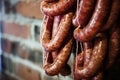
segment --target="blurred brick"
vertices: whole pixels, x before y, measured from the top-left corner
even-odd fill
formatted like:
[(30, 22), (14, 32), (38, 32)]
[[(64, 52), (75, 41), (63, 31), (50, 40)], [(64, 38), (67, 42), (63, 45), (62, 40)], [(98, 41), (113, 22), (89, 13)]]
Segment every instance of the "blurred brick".
[(26, 80), (41, 80), (40, 73), (39, 72), (32, 69), (22, 64), (18, 64), (17, 71), (17, 76), (18, 76), (23, 79)]
[(2, 70), (5, 71), (9, 71), (9, 58), (8, 58), (3, 55), (1, 56), (2, 60)]
[(41, 0), (33, 0), (25, 1), (27, 0), (22, 0), (16, 4), (16, 11), (24, 16), (31, 18), (42, 19), (43, 17), (43, 15), (40, 10), (40, 4)]
[(6, 59), (3, 55), (1, 55), (2, 65), (2, 69), (3, 71), (7, 70), (7, 66)]
[(11, 12), (10, 11), (11, 5), (9, 0), (5, 0), (4, 3), (5, 14), (6, 12), (7, 14)]
[(12, 53), (14, 55), (16, 55), (17, 51), (17, 48), (19, 44), (18, 42), (13, 42), (7, 39), (2, 38), (1, 43), (2, 41), (2, 48), (3, 52)]
[(34, 25), (34, 37), (37, 42), (40, 42), (40, 26), (38, 25)]
[(19, 80), (15, 78), (4, 73), (2, 73), (2, 78), (0, 80)]
[[(15, 2), (13, 5), (13, 1), (11, 4), (11, 0), (3, 0), (4, 6), (4, 10), (6, 14), (8, 14), (12, 12), (15, 13), (16, 12), (15, 9)], [(17, 1), (18, 0), (16, 0), (16, 1)]]
[(15, 67), (11, 59), (9, 57), (8, 59), (8, 65), (9, 65), (8, 69), (10, 73), (13, 73), (13, 71)]
[(42, 59), (43, 59), (42, 56), (42, 52), (35, 50), (30, 50), (30, 53), (29, 60), (35, 63), (43, 64), (41, 63), (43, 62)]
[(18, 37), (25, 38), (25, 39), (30, 37), (30, 27), (27, 25), (22, 25), (14, 23), (6, 22), (4, 22), (3, 25), (3, 33), (7, 34)]
[(32, 62), (36, 64), (42, 65), (43, 60), (41, 59), (43, 59), (42, 56), (42, 51), (34, 49), (31, 49), (29, 48), (24, 45), (19, 45), (18, 48), (18, 56), (24, 59), (27, 59)]
[(19, 45), (18, 48), (18, 56), (24, 59), (28, 59), (29, 57), (29, 51), (25, 46)]
[(6, 39), (1, 38), (3, 39), (1, 40), (2, 46), (2, 50), (8, 53), (10, 53), (12, 49), (12, 42)]

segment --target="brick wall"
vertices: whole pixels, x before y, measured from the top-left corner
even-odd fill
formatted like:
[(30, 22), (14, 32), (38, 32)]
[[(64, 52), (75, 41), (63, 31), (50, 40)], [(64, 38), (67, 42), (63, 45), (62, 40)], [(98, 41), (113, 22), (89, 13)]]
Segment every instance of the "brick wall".
[[(4, 2), (4, 6), (2, 6), (2, 9), (4, 9), (2, 19), (2, 25), (3, 23), (2, 30), (2, 40), (1, 38), (2, 46), (2, 65), (3, 71), (2, 80), (59, 80), (73, 80), (73, 78), (72, 73), (70, 76), (64, 77), (60, 75), (59, 77), (55, 76), (53, 77), (47, 76), (42, 68), (42, 58), (43, 54), (41, 44), (39, 41), (39, 38), (41, 26), (43, 16), (41, 12), (40, 13), (40, 8), (39, 8), (41, 0), (0, 0)], [(68, 62), (72, 65), (73, 65), (72, 62), (73, 59), (71, 57), (71, 61)]]

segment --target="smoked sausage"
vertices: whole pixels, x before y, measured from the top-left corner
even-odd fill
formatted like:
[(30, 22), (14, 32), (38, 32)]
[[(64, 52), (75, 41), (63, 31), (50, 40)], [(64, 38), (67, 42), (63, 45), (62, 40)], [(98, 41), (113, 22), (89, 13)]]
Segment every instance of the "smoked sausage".
[[(79, 5), (78, 3), (79, 9), (76, 10), (76, 14), (72, 21), (72, 22), (74, 25), (74, 26), (78, 27), (78, 26), (82, 27), (86, 25), (91, 17), (92, 15), (93, 10), (95, 6), (95, 1), (97, 0), (80, 0), (80, 1)], [(78, 10), (78, 11), (77, 12), (77, 10)]]
[(96, 38), (95, 41), (92, 55), (91, 59), (88, 65), (84, 67), (77, 67), (77, 69), (75, 69), (75, 73), (74, 71), (76, 78), (80, 79), (78, 78), (85, 78), (93, 76), (98, 69), (99, 71), (100, 66), (101, 66), (106, 53), (107, 45), (107, 39), (105, 35), (98, 35), (100, 36)]
[(43, 35), (42, 40), (42, 44), (44, 48), (48, 51), (53, 51), (61, 47), (61, 46), (64, 41), (64, 40), (69, 32), (72, 26), (71, 27), (72, 23), (72, 20), (73, 12), (70, 12), (62, 16), (61, 21), (59, 25), (59, 29), (55, 37), (50, 40), (50, 39), (51, 38), (47, 37), (48, 33), (52, 33), (51, 32), (49, 28), (46, 28), (45, 33)]
[(109, 69), (114, 62), (119, 52), (120, 48), (120, 24), (114, 24), (114, 26), (110, 29), (109, 33), (110, 35), (109, 42), (108, 53), (106, 63), (106, 69)]
[(41, 11), (45, 14), (51, 16), (55, 16), (60, 15), (67, 12), (66, 11), (68, 12), (69, 9), (72, 8), (73, 5), (75, 4), (76, 0), (58, 0), (58, 1), (50, 3), (48, 3), (44, 1), (41, 2)]
[(115, 23), (116, 22), (117, 22), (119, 17), (120, 11), (120, 1), (118, 0), (113, 0), (112, 7), (110, 14), (110, 15), (107, 21), (101, 30), (102, 31), (104, 31), (110, 29)]
[(94, 13), (93, 13), (92, 17), (89, 22), (86, 26), (87, 27), (82, 28), (84, 29), (76, 28), (74, 31), (74, 38), (79, 41), (83, 42), (92, 40), (95, 36), (100, 30), (101, 26), (102, 27), (108, 16), (107, 16), (109, 13), (110, 12), (111, 0), (97, 0), (97, 4), (96, 4)]

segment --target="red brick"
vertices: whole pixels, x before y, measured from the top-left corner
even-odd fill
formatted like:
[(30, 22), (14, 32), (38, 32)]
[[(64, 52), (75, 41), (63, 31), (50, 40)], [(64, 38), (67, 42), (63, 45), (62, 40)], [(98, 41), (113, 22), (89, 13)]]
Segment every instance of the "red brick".
[(19, 43), (17, 42), (13, 42), (7, 39), (2, 38), (1, 43), (2, 41), (2, 47), (1, 45), (3, 52), (12, 53), (14, 56), (17, 52)]
[(22, 57), (20, 58), (28, 59), (30, 54), (28, 49), (25, 47), (21, 45), (19, 45), (18, 48), (18, 56)]
[(22, 64), (18, 64), (17, 72), (17, 76), (18, 76), (23, 79), (26, 80), (41, 80), (40, 75), (40, 73), (39, 72), (32, 69)]
[(25, 39), (30, 37), (30, 27), (27, 25), (22, 25), (14, 23), (6, 22), (4, 22), (3, 25), (3, 33), (7, 34), (18, 37), (25, 38)]
[(18, 53), (17, 51), (18, 56), (24, 59), (27, 59), (32, 62), (36, 64), (42, 65), (43, 60), (42, 55), (42, 51), (33, 49), (31, 49), (23, 45), (19, 45), (18, 48)]
[(12, 50), (12, 42), (6, 39), (3, 39), (2, 37), (2, 50), (5, 52), (10, 53)]
[(27, 0), (22, 0), (19, 2), (18, 3), (16, 6), (16, 11), (24, 16), (32, 18), (41, 19), (43, 18), (43, 15), (40, 10), (40, 4), (41, 0), (33, 0), (25, 1)]
[(1, 80), (17, 80), (17, 79), (11, 76), (4, 73), (2, 73), (0, 79)]

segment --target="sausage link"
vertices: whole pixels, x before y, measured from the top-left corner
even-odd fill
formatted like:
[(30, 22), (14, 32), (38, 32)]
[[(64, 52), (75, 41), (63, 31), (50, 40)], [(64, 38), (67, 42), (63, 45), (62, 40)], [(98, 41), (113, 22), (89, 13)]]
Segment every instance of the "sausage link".
[(117, 21), (119, 17), (118, 17), (120, 13), (120, 1), (118, 0), (113, 0), (112, 7), (109, 18), (106, 23), (103, 27), (101, 31), (104, 31), (109, 29), (114, 25), (112, 24), (116, 24), (114, 23), (117, 22)]
[(60, 71), (60, 73), (63, 77), (64, 76), (70, 75), (71, 71), (71, 67), (66, 63), (65, 64)]
[(107, 16), (109, 13), (110, 12), (111, 0), (97, 0), (97, 5), (95, 6), (95, 10), (92, 16), (92, 17), (89, 22), (86, 26), (87, 27), (82, 28), (84, 29), (76, 28), (74, 31), (74, 38), (79, 41), (84, 42), (84, 41), (88, 41), (92, 40), (95, 36), (100, 30), (101, 26), (102, 27), (108, 16)]
[[(59, 30), (59, 24), (61, 20), (61, 16), (56, 16), (54, 18), (53, 28), (52, 28), (52, 38), (54, 38), (56, 36), (56, 34), (58, 31)], [(71, 73), (71, 69), (70, 66), (67, 63), (68, 60), (66, 61), (65, 65), (63, 67), (60, 71), (59, 73), (64, 76), (69, 75)], [(52, 57), (53, 57), (53, 61), (55, 61), (56, 58), (57, 58), (57, 56), (58, 56), (59, 52), (58, 50), (52, 51)], [(68, 58), (68, 59), (70, 59)]]
[(105, 56), (106, 51), (107, 47), (107, 40), (106, 36), (101, 34), (101, 35), (98, 36), (95, 40), (93, 51), (91, 59), (88, 65), (88, 66), (83, 67), (79, 67), (76, 69), (75, 70), (75, 74), (76, 78), (79, 78), (77, 79), (81, 78), (85, 78), (90, 77), (94, 75), (97, 70), (98, 72), (98, 70), (100, 67), (102, 63)]
[(41, 36), (41, 43), (44, 44), (45, 40), (47, 43), (50, 38), (51, 40), (51, 32), (54, 18), (49, 16), (46, 16), (46, 18), (43, 22), (42, 27), (41, 31), (42, 29), (41, 34), (40, 38)]
[(68, 40), (64, 47), (60, 50), (59, 54), (53, 63), (49, 65), (45, 66), (45, 70), (46, 74), (53, 76), (53, 75), (57, 75), (61, 69), (65, 64), (66, 61), (70, 55), (70, 53), (72, 45), (72, 41), (73, 39), (72, 38)]
[(44, 70), (46, 66), (51, 64), (53, 62), (52, 55), (51, 53), (44, 50), (43, 54), (44, 52), (43, 56), (44, 60), (43, 58), (44, 61), (43, 62), (43, 68)]
[(103, 80), (103, 70), (99, 70), (96, 75), (91, 79), (93, 80)]
[(89, 64), (92, 54), (93, 49), (93, 45), (92, 41), (88, 42), (85, 42), (83, 43), (84, 47), (85, 54), (84, 55), (84, 66), (87, 66)]
[(78, 66), (81, 67), (83, 67), (84, 59), (84, 51), (82, 51), (82, 52), (78, 54), (75, 58), (74, 65), (74, 80), (81, 80), (83, 79), (78, 79), (76, 76), (75, 72)]
[[(87, 66), (89, 64), (92, 54), (93, 47), (93, 43), (91, 42), (84, 42), (83, 44), (84, 48), (84, 66), (83, 67)], [(100, 71), (98, 72), (92, 77), (84, 78), (85, 79), (82, 78), (81, 80), (102, 80), (103, 74), (102, 70), (98, 70)], [(76, 66), (81, 66), (82, 64), (83, 66), (83, 61), (82, 61), (81, 65), (80, 64)], [(83, 58), (83, 56), (80, 56), (80, 59), (83, 60)], [(79, 59), (79, 57), (77, 55), (78, 61)], [(77, 62), (79, 63), (79, 61)], [(77, 80), (76, 78), (75, 80)], [(77, 79), (79, 80), (81, 79)], [(80, 55), (80, 54), (79, 53), (79, 55)]]
[(59, 29), (55, 37), (50, 40), (51, 39), (45, 36), (49, 35), (47, 34), (48, 32), (51, 33), (50, 29), (46, 28), (47, 29), (49, 30), (45, 30), (45, 31), (44, 35), (43, 33), (42, 44), (47, 51), (52, 51), (57, 49), (61, 47), (61, 46), (64, 41), (64, 40), (69, 32), (72, 26), (71, 27), (72, 21), (73, 12), (70, 12), (66, 14), (62, 16), (62, 17), (61, 21), (59, 25)]
[(82, 53), (79, 53), (78, 57), (77, 55), (76, 58), (77, 66), (83, 66), (84, 60), (84, 51), (80, 52)]
[[(49, 39), (51, 38), (51, 33), (47, 30), (50, 30), (51, 32), (52, 28), (53, 17), (50, 17), (45, 15), (43, 20), (41, 32), (40, 37), (40, 42), (43, 43), (42, 40), (43, 37), (45, 32), (46, 32), (46, 36), (45, 37)], [(43, 54), (44, 59), (43, 60), (43, 68), (47, 65), (51, 63), (52, 63), (52, 57), (51, 53), (47, 51), (44, 49)], [(49, 25), (49, 23), (50, 23), (50, 24)]]
[[(45, 26), (47, 25), (49, 16), (44, 15), (42, 25), (40, 32), (40, 41), (42, 44), (42, 40), (43, 34), (45, 30)], [(49, 34), (48, 36), (50, 37)]]
[(114, 62), (120, 50), (120, 24), (116, 24), (110, 29), (109, 34), (110, 32), (109, 46), (107, 58), (106, 63), (106, 69), (109, 69)]
[[(56, 35), (59, 29), (59, 25), (61, 18), (61, 16), (54, 16), (54, 19), (52, 31), (52, 37), (53, 39)], [(58, 54), (58, 50), (56, 50), (52, 52), (53, 61), (54, 60), (55, 60)]]
[[(42, 28), (40, 32), (40, 41), (42, 43), (42, 38), (45, 30), (45, 28), (48, 28), (49, 27), (49, 29), (51, 29), (52, 24), (48, 24), (53, 22), (53, 17), (50, 17), (45, 15), (43, 19)], [(52, 63), (53, 61), (52, 61), (52, 55), (49, 52), (45, 51), (45, 49), (43, 49), (43, 57), (44, 59), (43, 59), (43, 63), (44, 65), (43, 65), (43, 69), (48, 63)], [(46, 36), (47, 38), (50, 38), (52, 36), (50, 35), (49, 31)], [(50, 26), (50, 27), (49, 26)]]
[[(92, 50), (92, 43), (90, 42), (84, 42), (83, 44), (83, 48), (84, 48), (82, 52), (76, 56), (75, 61), (74, 67), (75, 69), (74, 70), (78, 68), (76, 67), (82, 67), (87, 66), (91, 58)], [(76, 74), (74, 74), (74, 80), (80, 80), (80, 79), (83, 80), (90, 80), (90, 78), (80, 78), (78, 79), (76, 76)]]
[(95, 5), (95, 1), (97, 0), (81, 0), (79, 4), (79, 7), (78, 12), (76, 9), (76, 14), (72, 21), (72, 23), (75, 25), (73, 26), (79, 27), (77, 26), (82, 26), (82, 27), (86, 25), (87, 24), (89, 20), (92, 15), (93, 10)]
[(78, 16), (78, 12), (80, 7), (79, 3), (80, 5), (80, 0), (77, 0), (77, 5), (76, 3), (77, 7), (76, 5), (76, 10), (72, 20), (72, 25), (73, 23), (74, 27), (78, 27), (79, 26), (77, 21), (76, 18), (77, 14)]
[(48, 3), (54, 2), (59, 0), (43, 0)]
[[(88, 66), (89, 63), (91, 59), (93, 48), (93, 42), (91, 41), (89, 42), (85, 42), (83, 43), (84, 51), (85, 52), (84, 55), (84, 66), (82, 67)], [(91, 77), (86, 77), (88, 78), (81, 79), (84, 80), (91, 80)]]
[[(84, 52), (85, 50), (84, 59), (84, 68), (86, 65), (87, 67), (90, 61), (91, 57), (94, 57), (92, 56), (93, 46), (93, 41), (89, 42), (85, 42), (83, 43), (84, 45)], [(87, 78), (81, 80), (102, 80), (103, 75), (103, 71), (101, 69), (97, 72), (96, 73), (94, 76)]]
[(41, 11), (45, 14), (51, 16), (62, 15), (60, 14), (66, 13), (71, 7), (72, 9), (72, 7), (76, 1), (77, 0), (58, 0), (58, 1), (50, 3), (48, 3), (44, 1), (41, 2)]

